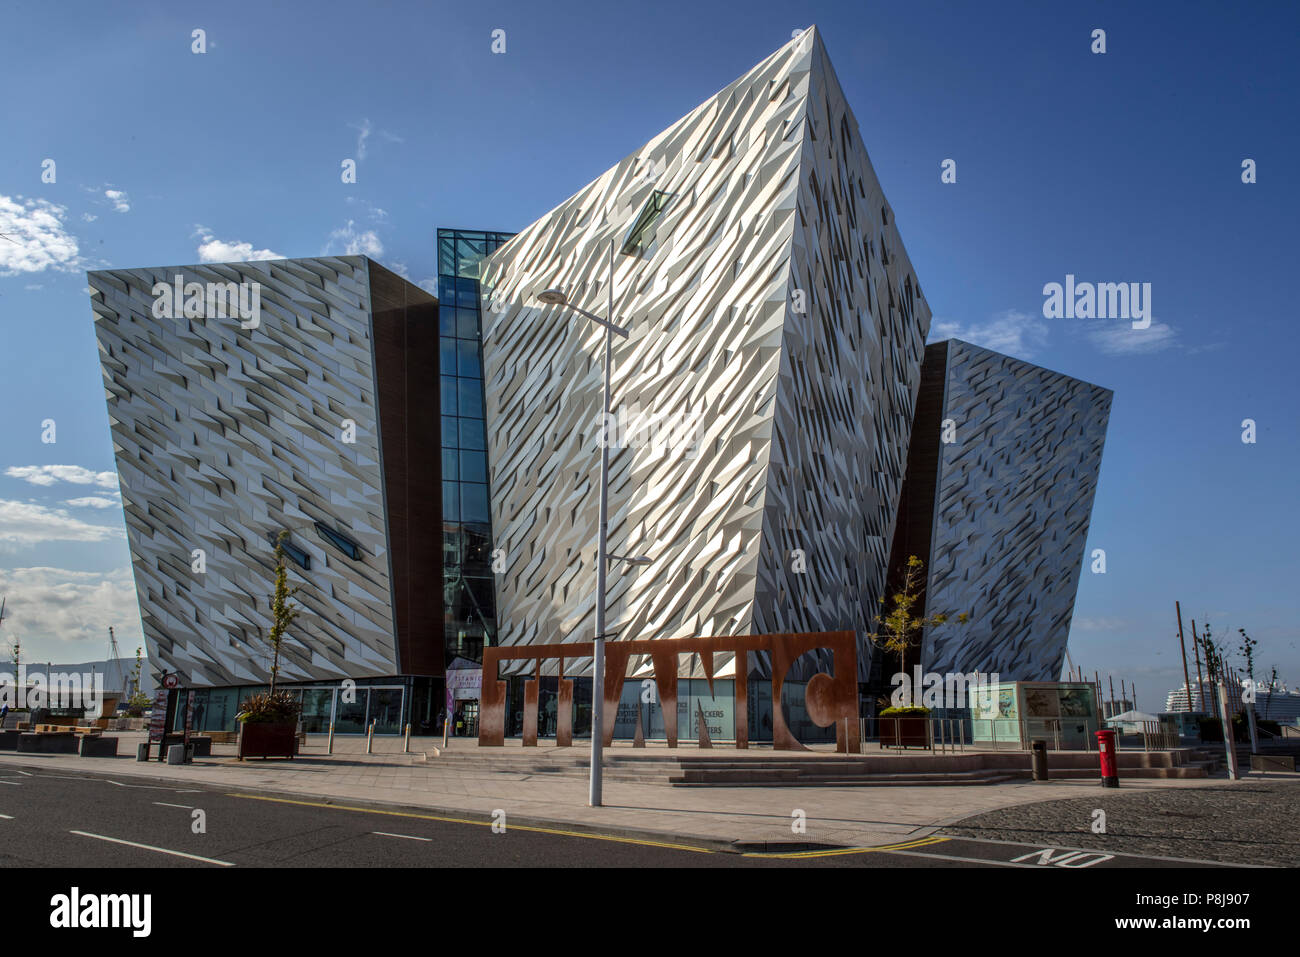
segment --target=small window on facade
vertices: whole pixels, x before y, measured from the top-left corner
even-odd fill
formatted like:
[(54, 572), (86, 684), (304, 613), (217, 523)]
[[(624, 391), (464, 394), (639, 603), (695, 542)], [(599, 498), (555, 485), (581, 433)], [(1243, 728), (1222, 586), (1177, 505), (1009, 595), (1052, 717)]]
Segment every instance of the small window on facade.
[(316, 522), (315, 527), (320, 537), (326, 541), (352, 560), (356, 561), (361, 559), (361, 549), (358, 543), (334, 529), (321, 522)]
[(654, 225), (659, 219), (672, 198), (671, 194), (663, 191), (654, 190), (639, 215), (626, 235), (621, 251), (624, 255), (634, 255), (640, 253), (648, 243)]
[[(283, 551), (286, 556), (305, 571), (310, 571), (311, 567), (310, 555), (304, 550), (296, 545), (286, 536), (282, 542)], [(278, 534), (272, 533), (267, 536), (272, 545), (276, 545)]]

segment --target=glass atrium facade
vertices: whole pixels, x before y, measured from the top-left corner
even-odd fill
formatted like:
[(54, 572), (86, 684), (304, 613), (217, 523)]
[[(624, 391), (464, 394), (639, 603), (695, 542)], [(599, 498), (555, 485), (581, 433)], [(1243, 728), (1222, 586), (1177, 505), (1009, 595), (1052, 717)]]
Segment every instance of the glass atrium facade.
[(458, 658), (481, 664), (483, 645), (492, 643), (496, 630), (494, 586), (491, 567), (491, 533), (480, 332), (479, 281), (481, 262), (514, 234), (487, 231), (439, 229), (437, 233), (442, 431), (444, 621), (445, 658), (449, 667)]

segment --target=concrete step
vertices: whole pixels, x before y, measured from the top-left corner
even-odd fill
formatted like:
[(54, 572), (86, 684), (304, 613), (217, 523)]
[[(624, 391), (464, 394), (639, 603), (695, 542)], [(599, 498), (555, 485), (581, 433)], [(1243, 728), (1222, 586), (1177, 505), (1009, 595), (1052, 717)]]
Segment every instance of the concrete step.
[[(977, 771), (975, 772), (878, 774), (843, 777), (819, 776), (796, 778), (779, 782), (781, 787), (866, 787), (934, 785), (942, 786), (965, 785), (983, 785), (1007, 782), (1027, 775), (993, 771)], [(755, 778), (720, 779), (711, 774), (704, 778), (688, 779), (683, 776), (670, 778), (670, 784), (675, 787), (753, 787), (772, 786), (776, 782)]]

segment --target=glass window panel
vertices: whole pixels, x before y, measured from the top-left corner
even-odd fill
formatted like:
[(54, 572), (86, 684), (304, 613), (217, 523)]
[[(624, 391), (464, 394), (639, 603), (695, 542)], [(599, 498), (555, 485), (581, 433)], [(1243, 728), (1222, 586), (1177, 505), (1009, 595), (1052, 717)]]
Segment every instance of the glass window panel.
[(464, 449), (475, 449), (482, 450), (486, 448), (484, 424), (481, 419), (458, 419), (460, 435), (459, 446)]
[(460, 308), (455, 311), (457, 324), (456, 335), (463, 339), (472, 339), (477, 340), (479, 333), (477, 308)]
[(444, 448), (442, 451), (442, 478), (445, 480), (456, 480), (458, 477), (458, 452), (453, 449), (448, 449)]
[(302, 722), (304, 732), (314, 734), (327, 732), (333, 706), (334, 688), (310, 688), (303, 691), (303, 699)]
[(456, 310), (445, 301), (439, 303), (439, 331), (441, 336), (446, 337), (454, 337), (456, 333)]
[(440, 343), (440, 372), (444, 375), (456, 375), (457, 357), (457, 339), (441, 338)]
[(454, 305), (455, 297), (455, 282), (449, 267), (448, 274), (440, 275), (438, 283), (438, 287), (439, 291), (438, 296), (440, 303), (450, 306)]
[(438, 270), (440, 274), (449, 275), (454, 272), (455, 260), (455, 252), (454, 239), (452, 235), (445, 234), (440, 231), (438, 237)]
[(462, 376), (476, 379), (481, 378), (481, 370), (479, 365), (478, 342), (471, 340), (456, 340), (457, 346), (457, 364), (456, 373)]
[(455, 448), (459, 445), (458, 438), (458, 419), (452, 416), (442, 416), (442, 441), (441, 443), (444, 448)]
[(483, 452), (472, 450), (461, 450), (459, 454), (460, 481), (487, 483), (486, 466), (486, 457)]
[(368, 688), (356, 688), (355, 702), (351, 703), (346, 702), (341, 695), (337, 703), (335, 727), (337, 733), (362, 733), (365, 729), (365, 721), (368, 703)]
[(487, 485), (474, 483), (461, 483), (461, 493), (462, 521), (466, 523), (480, 523), (485, 524), (490, 521)]
[(477, 277), (479, 266), (484, 254), (484, 244), (481, 238), (469, 238), (470, 234), (461, 234), (457, 235), (457, 275), (463, 277)]
[(460, 510), (459, 483), (452, 481), (443, 481), (443, 518), (447, 521), (458, 521)]
[(482, 382), (480, 379), (457, 379), (457, 385), (459, 414), (466, 417), (484, 418)]
[(479, 291), (479, 286), (476, 278), (466, 278), (462, 276), (455, 280), (457, 292), (457, 304), (461, 306), (477, 306)]
[(371, 688), (369, 696), (369, 720), (374, 722), (375, 733), (396, 734), (401, 730), (403, 692), (401, 688)]
[(456, 379), (451, 377), (442, 377), (441, 382), (441, 413), (445, 415), (456, 415), (458, 406), (457, 399), (458, 388)]

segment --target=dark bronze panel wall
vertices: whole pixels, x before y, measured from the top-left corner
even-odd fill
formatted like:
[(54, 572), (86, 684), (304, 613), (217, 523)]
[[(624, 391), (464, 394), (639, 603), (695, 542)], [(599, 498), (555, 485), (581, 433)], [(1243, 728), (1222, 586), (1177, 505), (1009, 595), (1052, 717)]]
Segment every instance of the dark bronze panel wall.
[(394, 607), (400, 673), (404, 675), (444, 675), (441, 513), (441, 486), (438, 303), (432, 296), (376, 263), (369, 263), (378, 405), (389, 531)]
[[(901, 589), (908, 557), (914, 555), (924, 562), (928, 574), (941, 445), (941, 428), (947, 367), (948, 341), (926, 346), (909, 447), (906, 472), (891, 551), (886, 602), (892, 608), (892, 595)], [(921, 581), (921, 598), (915, 611), (919, 615), (925, 615), (924, 575)], [(891, 671), (897, 662), (880, 662), (877, 651), (877, 661)], [(909, 665), (915, 662), (918, 650), (909, 653)], [(873, 678), (879, 672), (873, 666)]]

